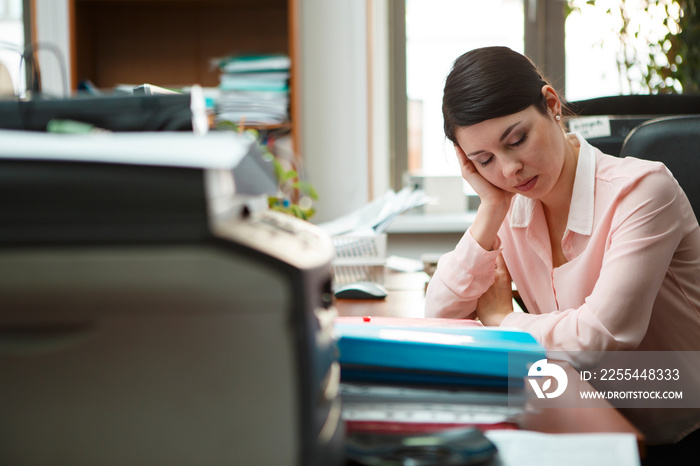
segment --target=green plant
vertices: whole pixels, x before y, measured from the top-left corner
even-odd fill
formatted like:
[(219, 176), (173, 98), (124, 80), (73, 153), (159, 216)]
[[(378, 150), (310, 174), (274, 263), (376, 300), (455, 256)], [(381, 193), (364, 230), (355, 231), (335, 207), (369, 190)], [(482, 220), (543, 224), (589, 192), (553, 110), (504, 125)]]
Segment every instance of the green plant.
[[(263, 153), (263, 158), (272, 164), (277, 181), (278, 189), (277, 194), (268, 196), (269, 209), (286, 213), (305, 220), (310, 219), (314, 214), (313, 201), (318, 200), (318, 195), (314, 187), (308, 182), (302, 180), (299, 174), (289, 162), (278, 159), (272, 152), (256, 129), (249, 128), (244, 131), (253, 135), (258, 142)], [(230, 121), (220, 121), (215, 129), (241, 132), (241, 127)]]
[(667, 93), (700, 92), (700, 15), (698, 11), (698, 0), (637, 0), (633, 1), (619, 0), (567, 0), (567, 15), (574, 11), (580, 12), (584, 8), (597, 10), (611, 20), (612, 27), (611, 32), (618, 42), (617, 61), (621, 79), (625, 81), (631, 93)]
[(664, 39), (668, 46), (665, 52), (669, 66), (664, 72), (667, 77), (679, 83), (683, 92), (691, 92), (696, 93), (700, 92), (700, 9), (697, 0), (677, 0), (681, 13), (677, 23), (678, 31), (674, 33), (669, 32)]
[(318, 196), (314, 187), (309, 183), (301, 180), (296, 170), (292, 169), (285, 169), (281, 162), (268, 151), (269, 158), (272, 162), (278, 182), (279, 190), (277, 195), (268, 197), (269, 207), (274, 210), (288, 213), (300, 218), (307, 220), (314, 215), (313, 201), (318, 200)]

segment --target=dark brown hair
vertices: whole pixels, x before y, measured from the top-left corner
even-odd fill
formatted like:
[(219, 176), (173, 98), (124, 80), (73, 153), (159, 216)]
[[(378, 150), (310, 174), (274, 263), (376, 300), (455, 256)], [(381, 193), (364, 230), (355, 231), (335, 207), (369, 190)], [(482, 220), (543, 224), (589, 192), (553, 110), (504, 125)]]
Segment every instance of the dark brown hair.
[(543, 114), (547, 115), (547, 103), (541, 91), (543, 86), (549, 84), (531, 60), (525, 56), (506, 47), (495, 46), (476, 49), (468, 52), (456, 59), (445, 83), (443, 98), (444, 131), (447, 138), (456, 144), (455, 132), (457, 128), (476, 124), (483, 121), (516, 113), (534, 105)]

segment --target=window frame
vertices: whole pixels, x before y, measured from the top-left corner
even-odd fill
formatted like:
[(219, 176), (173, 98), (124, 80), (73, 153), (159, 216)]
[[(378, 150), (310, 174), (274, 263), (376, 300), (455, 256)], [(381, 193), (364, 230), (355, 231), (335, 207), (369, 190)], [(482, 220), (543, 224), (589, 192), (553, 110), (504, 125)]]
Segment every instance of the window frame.
[[(391, 188), (399, 191), (403, 186), (408, 166), (408, 99), (406, 89), (406, 11), (405, 0), (395, 0), (389, 2), (390, 69), (391, 91), (390, 95), (391, 135), (390, 139), (393, 143), (390, 158)], [(550, 80), (559, 93), (565, 95), (565, 0), (523, 0), (524, 24), (524, 51)]]

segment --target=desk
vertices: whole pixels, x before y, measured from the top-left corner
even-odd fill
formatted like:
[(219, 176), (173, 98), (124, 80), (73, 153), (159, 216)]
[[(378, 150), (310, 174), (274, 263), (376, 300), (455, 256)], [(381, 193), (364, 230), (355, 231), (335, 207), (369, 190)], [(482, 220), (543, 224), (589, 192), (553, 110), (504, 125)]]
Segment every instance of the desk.
[[(537, 412), (528, 411), (524, 417), (521, 425), (523, 429), (549, 433), (566, 433), (605, 432), (632, 433), (636, 436), (642, 458), (644, 457), (644, 436), (632, 424), (605, 400), (601, 399), (595, 408), (560, 408), (544, 409)], [(390, 293), (385, 300), (355, 300), (339, 299), (335, 301), (339, 316), (376, 316), (399, 317), (424, 317), (424, 288), (427, 281), (427, 275), (423, 273), (400, 273), (387, 271), (385, 284)], [(581, 381), (574, 368), (569, 365), (566, 370), (570, 381), (576, 381), (582, 387), (589, 388), (587, 382)]]

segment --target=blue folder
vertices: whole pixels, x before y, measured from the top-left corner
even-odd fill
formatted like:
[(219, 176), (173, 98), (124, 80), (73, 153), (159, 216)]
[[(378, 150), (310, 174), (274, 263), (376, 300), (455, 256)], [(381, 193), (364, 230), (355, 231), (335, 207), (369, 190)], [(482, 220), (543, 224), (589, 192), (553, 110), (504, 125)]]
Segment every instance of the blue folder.
[(502, 387), (522, 384), (531, 363), (546, 357), (544, 348), (528, 333), (522, 331), (471, 326), (453, 328), (354, 324), (335, 321), (334, 327), (341, 368), (341, 376), (344, 380), (449, 385), (464, 385)]

